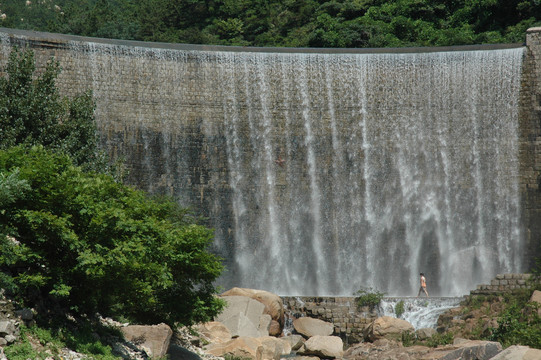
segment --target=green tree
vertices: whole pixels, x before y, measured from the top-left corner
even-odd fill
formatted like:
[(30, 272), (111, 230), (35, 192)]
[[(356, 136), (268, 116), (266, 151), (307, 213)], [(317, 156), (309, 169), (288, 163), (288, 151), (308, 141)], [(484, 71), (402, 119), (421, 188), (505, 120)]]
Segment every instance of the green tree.
[[(160, 322), (190, 324), (211, 319), (221, 308), (222, 302), (215, 297), (216, 290), (213, 283), (223, 270), (220, 259), (207, 251), (213, 237), (212, 230), (196, 224), (186, 211), (175, 202), (167, 199), (150, 199), (145, 193), (117, 183), (108, 175), (86, 173), (74, 166), (68, 156), (52, 153), (39, 146), (30, 147), (18, 146), (0, 152), (0, 188), (4, 205), (0, 214), (0, 223), (4, 224), (3, 235), (0, 234), (0, 286), (9, 289), (32, 306), (44, 301), (49, 308), (52, 303), (80, 314), (92, 314), (96, 312), (110, 316), (124, 316), (134, 321), (150, 323)], [(25, 190), (17, 197), (10, 195), (16, 187)]]
[(483, 43), (524, 42), (526, 28), (541, 24), (541, 7), (538, 0), (395, 0), (391, 1), (375, 0), (141, 0), (83, 0), (75, 2), (67, 0), (32, 1), (28, 7), (23, 0), (4, 0), (1, 9), (7, 16), (2, 22), (3, 26), (68, 33), (80, 35), (154, 41), (253, 46), (383, 47), (460, 45)]
[(105, 170), (103, 159), (98, 152), (98, 140), (94, 117), (94, 103), (90, 92), (83, 93), (71, 99), (59, 95), (55, 82), (60, 70), (59, 62), (50, 59), (41, 75), (35, 76), (36, 71), (33, 52), (29, 50), (21, 51), (15, 48), (10, 54), (6, 71), (6, 76), (0, 78), (0, 148), (8, 148), (17, 144), (32, 145), (40, 144), (53, 150), (69, 154), (76, 165), (81, 165), (88, 169)]

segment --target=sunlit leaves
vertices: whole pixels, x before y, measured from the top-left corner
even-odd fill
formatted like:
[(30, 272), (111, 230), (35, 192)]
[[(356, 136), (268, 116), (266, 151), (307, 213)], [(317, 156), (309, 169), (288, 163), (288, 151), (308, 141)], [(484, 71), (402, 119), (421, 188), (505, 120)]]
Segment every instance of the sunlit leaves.
[(222, 272), (221, 260), (207, 251), (213, 237), (213, 231), (198, 224), (176, 203), (167, 199), (151, 199), (144, 193), (118, 183), (107, 175), (86, 173), (71, 164), (69, 158), (46, 151), (42, 146), (33, 148), (17, 147), (0, 152), (0, 174), (14, 174), (19, 182), (26, 184), (25, 197), (7, 203), (0, 219), (10, 230), (10, 236), (0, 235), (0, 268), (8, 277), (0, 277), (0, 281), (12, 291), (23, 294), (31, 290), (45, 296), (51, 296), (60, 304), (84, 313), (99, 312), (104, 315), (118, 315), (145, 322), (180, 322), (184, 324), (209, 320), (220, 309), (221, 303), (215, 299), (213, 282)]

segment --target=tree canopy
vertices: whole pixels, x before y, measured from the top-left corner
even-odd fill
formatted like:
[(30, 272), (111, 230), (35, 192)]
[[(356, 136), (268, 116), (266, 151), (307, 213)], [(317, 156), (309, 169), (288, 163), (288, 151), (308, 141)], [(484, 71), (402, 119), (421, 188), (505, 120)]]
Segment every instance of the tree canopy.
[(98, 151), (98, 141), (96, 128), (94, 120), (94, 104), (91, 92), (76, 95), (72, 98), (60, 97), (55, 82), (60, 70), (60, 66), (58, 62), (52, 59), (48, 62), (43, 74), (35, 77), (35, 70), (34, 55), (32, 51), (20, 51), (16, 48), (10, 54), (6, 70), (6, 76), (0, 78), (0, 148), (5, 149), (18, 144), (31, 145), (40, 144), (52, 150), (69, 154), (76, 165), (80, 165), (87, 169), (104, 169), (104, 163)]
[(396, 0), (392, 1), (372, 0), (146, 0), (83, 0), (75, 2), (66, 0), (31, 1), (26, 6), (24, 1), (7, 0), (2, 2), (2, 11), (5, 15), (2, 26), (99, 37), (166, 42), (253, 46), (306, 47), (386, 47), (462, 45), (484, 43), (509, 43), (524, 42), (526, 28), (541, 24), (541, 7), (538, 0)]
[(74, 166), (68, 156), (52, 153), (41, 146), (19, 146), (0, 151), (0, 224), (2, 224), (0, 240), (0, 286), (32, 304), (47, 299), (76, 313), (122, 316), (135, 321), (151, 323), (161, 322), (190, 324), (211, 319), (221, 308), (221, 302), (214, 296), (216, 291), (213, 282), (223, 270), (220, 259), (207, 251), (213, 237), (212, 230), (194, 223), (185, 210), (174, 201), (163, 199), (152, 199), (145, 193), (118, 183), (108, 175), (84, 172), (81, 168)]

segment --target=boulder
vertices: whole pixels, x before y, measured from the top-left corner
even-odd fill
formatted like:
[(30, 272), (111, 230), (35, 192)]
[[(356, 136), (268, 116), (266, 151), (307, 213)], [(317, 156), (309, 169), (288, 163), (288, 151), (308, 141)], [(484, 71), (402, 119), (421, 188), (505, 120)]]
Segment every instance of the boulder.
[(13, 335), (17, 335), (19, 331), (18, 330), (18, 326), (14, 321), (10, 320), (1, 320), (0, 323), (0, 336)]
[(284, 309), (282, 299), (278, 295), (262, 290), (240, 288), (234, 287), (220, 295), (225, 297), (230, 296), (244, 296), (249, 297), (261, 303), (265, 306), (264, 313), (269, 314), (271, 318), (279, 323), (281, 329), (284, 323)]
[(435, 329), (431, 328), (423, 328), (416, 330), (415, 333), (418, 340), (425, 340), (430, 338), (436, 334), (437, 332)]
[(530, 297), (530, 302), (536, 303), (539, 306), (537, 310), (538, 315), (541, 316), (541, 291), (537, 290), (535, 290), (532, 294), (531, 299)]
[(247, 317), (255, 324), (259, 324), (259, 318), (263, 313), (265, 306), (259, 302), (248, 297), (244, 296), (228, 296), (223, 298), (227, 303), (222, 313), (217, 316), (215, 320), (223, 323), (227, 319), (240, 313), (244, 314)]
[(34, 315), (31, 309), (27, 308), (22, 308), (24, 309), (17, 310), (15, 311), (15, 315), (19, 317), (20, 319), (24, 321), (28, 321), (32, 320)]
[(343, 355), (343, 359), (348, 360), (366, 359), (375, 360), (393, 360), (398, 359), (403, 360), (434, 359), (438, 359), (438, 357), (430, 357), (426, 356), (432, 349), (426, 346), (419, 346), (403, 347), (398, 341), (384, 339), (380, 339), (372, 343), (368, 342), (356, 344), (347, 349)]
[(252, 337), (267, 336), (270, 323), (268, 320), (268, 316), (263, 313), (265, 306), (258, 301), (246, 296), (227, 296), (223, 298), (226, 300), (227, 304), (222, 313), (217, 316), (215, 320), (224, 324), (229, 330), (232, 337), (245, 336)]
[(280, 336), (282, 333), (282, 328), (279, 323), (275, 320), (271, 320), (268, 331), (270, 336)]
[(299, 349), (303, 344), (304, 342), (304, 338), (300, 335), (291, 335), (281, 338), (284, 340), (288, 342), (289, 342), (290, 345), (292, 350), (295, 351)]
[(241, 336), (246, 337), (258, 337), (261, 335), (257, 326), (246, 316), (242, 313), (238, 313), (238, 314), (231, 316), (226, 319), (222, 320), (222, 322), (229, 330), (232, 338)]
[(494, 357), (489, 360), (528, 360), (541, 359), (541, 350), (537, 349), (533, 349), (527, 346), (523, 346), (513, 345), (504, 350)]
[(283, 355), (289, 355), (291, 352), (291, 345), (286, 341), (275, 337), (267, 336), (265, 337), (261, 337), (256, 339), (260, 341), (263, 347), (262, 359), (267, 359), (274, 358), (279, 359)]
[(321, 358), (341, 358), (344, 352), (343, 349), (343, 342), (341, 338), (336, 336), (322, 336), (316, 335), (311, 337), (310, 337), (298, 351), (297, 353), (301, 355), (313, 355), (317, 356)]
[(502, 347), (500, 343), (487, 341), (473, 340), (461, 342), (457, 345), (455, 345), (455, 349), (450, 349), (445, 355), (440, 358), (440, 360), (487, 360), (491, 359), (502, 351)]
[(402, 336), (402, 333), (407, 332), (413, 333), (415, 330), (413, 326), (408, 322), (404, 320), (388, 316), (384, 316), (376, 319), (365, 329), (365, 338), (373, 342), (379, 339), (383, 338), (395, 340), (401, 340)]
[(541, 305), (541, 291), (537, 290), (535, 290), (532, 294), (531, 299), (530, 297), (530, 302), (534, 302), (540, 305)]
[(260, 336), (270, 336), (269, 331), (272, 319), (270, 315), (268, 314), (264, 314), (260, 316), (259, 321), (258, 329)]
[(243, 359), (251, 359), (260, 360), (263, 351), (263, 347), (260, 341), (251, 337), (237, 337), (225, 343), (217, 344), (210, 344), (203, 350), (208, 354), (221, 357), (226, 357), (226, 356), (242, 358)]
[(170, 345), (167, 355), (167, 359), (170, 360), (201, 360), (201, 357), (197, 354), (179, 345), (173, 344)]
[(457, 344), (442, 346), (434, 348), (416, 345), (417, 346), (404, 347), (398, 342), (382, 339), (372, 343), (362, 343), (354, 345), (347, 350), (343, 356), (343, 360), (356, 360), (360, 359), (381, 360), (393, 360), (397, 359), (404, 360), (417, 360), (422, 359), (429, 360), (491, 360), (501, 349), (500, 344), (486, 341), (473, 341), (469, 340), (463, 341), (459, 341)]
[(203, 336), (206, 341), (210, 343), (223, 343), (229, 341), (232, 337), (230, 332), (228, 328), (222, 323), (213, 321), (215, 322), (210, 322), (199, 324), (195, 326), (195, 330), (202, 336)]
[(308, 317), (301, 317), (293, 321), (293, 325), (295, 329), (298, 333), (303, 335), (308, 338), (318, 335), (319, 336), (328, 336), (332, 334), (334, 330), (334, 324), (326, 322), (322, 320)]
[(163, 323), (161, 324), (149, 326), (145, 325), (131, 325), (120, 328), (123, 335), (126, 340), (134, 343), (137, 347), (142, 348), (147, 352), (150, 357), (155, 358), (160, 358), (164, 357), (168, 350), (171, 338), (173, 333), (170, 327)]

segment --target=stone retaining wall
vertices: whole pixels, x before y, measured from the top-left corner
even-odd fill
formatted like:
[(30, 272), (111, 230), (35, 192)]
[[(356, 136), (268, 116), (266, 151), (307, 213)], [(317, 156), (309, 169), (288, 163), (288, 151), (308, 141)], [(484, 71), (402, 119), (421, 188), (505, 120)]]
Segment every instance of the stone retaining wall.
[(476, 289), (470, 292), (471, 295), (488, 295), (499, 294), (519, 289), (524, 289), (532, 287), (535, 283), (532, 277), (532, 274), (499, 274), (488, 284), (484, 284), (478, 285)]
[(377, 317), (377, 312), (366, 307), (358, 308), (353, 297), (283, 297), (282, 299), (290, 321), (299, 317), (306, 316), (319, 319), (334, 324), (334, 335), (339, 336), (343, 339), (345, 343), (354, 343), (362, 341), (363, 337), (363, 329)]
[[(363, 331), (365, 327), (378, 317), (376, 309), (371, 310), (366, 307), (361, 308), (357, 307), (354, 297), (281, 297), (286, 310), (287, 322), (290, 327), (292, 322), (296, 318), (305, 316), (315, 318), (334, 324), (334, 331), (333, 335), (339, 336), (347, 343), (353, 343), (363, 341)], [(488, 284), (477, 285), (477, 289), (471, 291), (469, 295), (491, 295), (514, 291), (514, 290), (530, 288), (534, 285), (532, 274), (499, 274)]]

